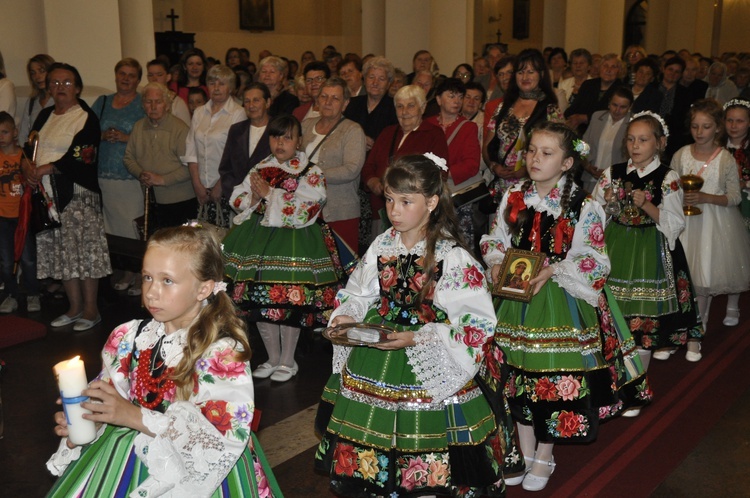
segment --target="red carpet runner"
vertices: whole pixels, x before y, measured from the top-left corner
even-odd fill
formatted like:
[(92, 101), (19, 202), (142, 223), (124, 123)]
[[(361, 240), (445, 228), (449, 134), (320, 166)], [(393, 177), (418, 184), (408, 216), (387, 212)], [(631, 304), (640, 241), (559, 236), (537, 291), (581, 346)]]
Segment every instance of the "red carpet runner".
[(48, 328), (43, 324), (32, 320), (10, 315), (0, 316), (0, 349), (8, 347), (28, 341), (40, 338), (45, 336)]

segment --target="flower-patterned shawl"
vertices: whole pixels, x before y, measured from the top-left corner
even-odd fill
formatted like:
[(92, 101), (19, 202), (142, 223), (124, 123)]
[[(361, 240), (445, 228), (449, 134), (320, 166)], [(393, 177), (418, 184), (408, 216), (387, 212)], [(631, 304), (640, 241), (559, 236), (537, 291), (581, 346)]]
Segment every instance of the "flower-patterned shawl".
[[(254, 408), (254, 391), (249, 362), (234, 361), (234, 352), (240, 347), (232, 338), (222, 338), (212, 344), (195, 365), (196, 386), (188, 401), (174, 401), (175, 391), (165, 392), (165, 399), (168, 405), (164, 413), (141, 407), (143, 423), (156, 437), (139, 432), (134, 441), (135, 452), (148, 468), (150, 477), (137, 488), (136, 492), (144, 492), (143, 496), (156, 496), (169, 490), (172, 496), (208, 496), (222, 483), (250, 441), (251, 425)], [(136, 400), (134, 372), (131, 368), (132, 355), (154, 347), (162, 337), (161, 348), (167, 366), (174, 367), (182, 359), (187, 330), (182, 329), (166, 336), (163, 323), (153, 320), (137, 335), (141, 320), (133, 320), (117, 327), (111, 334), (102, 351), (103, 369), (98, 378), (111, 383), (120, 395), (132, 401)], [(58, 452), (48, 461), (48, 469), (60, 476), (69, 463), (80, 456), (80, 446), (66, 452), (66, 438), (62, 439)]]
[[(482, 346), (493, 336), (497, 320), (489, 291), (480, 264), (463, 249), (444, 239), (437, 242), (435, 258), (437, 264), (442, 263), (442, 275), (436, 283), (432, 304), (447, 314), (447, 323), (427, 323), (414, 332), (416, 346), (404, 348), (408, 360), (421, 384), (436, 402), (454, 394), (476, 375), (483, 358)], [(339, 291), (331, 319), (339, 315), (349, 315), (356, 321), (362, 321), (369, 309), (378, 306), (380, 295), (381, 275), (378, 275), (378, 258), (405, 255), (424, 256), (426, 242), (420, 241), (410, 251), (403, 245), (399, 232), (391, 228), (376, 239), (350, 277), (346, 287)], [(333, 373), (341, 372), (352, 348), (334, 346)]]
[[(326, 183), (322, 170), (316, 165), (310, 166), (304, 153), (299, 151), (295, 157), (281, 165), (272, 154), (252, 168), (241, 184), (237, 185), (233, 190), (229, 203), (239, 214), (233, 219), (235, 226), (248, 219), (254, 211), (264, 216), (261, 225), (269, 227), (302, 228), (314, 224), (326, 201)], [(262, 199), (257, 203), (251, 204), (250, 176), (255, 171), (270, 184), (272, 190), (266, 199)]]
[[(606, 251), (604, 240), (604, 212), (602, 206), (587, 197), (583, 202), (579, 213), (568, 221), (574, 228), (573, 235), (566, 255), (561, 261), (550, 263), (549, 254), (543, 264), (554, 268), (552, 279), (562, 287), (572, 296), (584, 300), (592, 306), (598, 306), (598, 297), (610, 270), (610, 261)], [(534, 183), (527, 192), (521, 194), (522, 184), (512, 186), (503, 197), (489, 234), (483, 236), (480, 245), (485, 263), (490, 267), (502, 263), (507, 249), (514, 247), (510, 230), (505, 220), (504, 215), (509, 200), (515, 192), (523, 196), (523, 202), (526, 207), (535, 211), (551, 215), (557, 219), (561, 216), (560, 196), (567, 180), (566, 174), (543, 200), (538, 194)], [(572, 198), (579, 187), (575, 184), (570, 192)]]
[[(657, 229), (663, 234), (667, 240), (670, 250), (674, 250), (676, 241), (686, 225), (683, 210), (683, 194), (678, 173), (670, 169), (667, 173), (661, 185), (661, 202), (657, 207), (659, 211), (659, 220), (656, 224)], [(611, 167), (604, 171), (597, 183), (592, 196), (602, 206), (607, 205), (604, 196), (605, 190), (611, 187), (612, 181), (612, 172)], [(637, 168), (637, 174), (641, 178), (651, 174), (660, 166), (660, 160), (656, 158), (644, 168)], [(632, 160), (629, 159), (626, 174), (636, 169), (632, 164)], [(621, 190), (620, 198), (624, 198), (624, 190)]]

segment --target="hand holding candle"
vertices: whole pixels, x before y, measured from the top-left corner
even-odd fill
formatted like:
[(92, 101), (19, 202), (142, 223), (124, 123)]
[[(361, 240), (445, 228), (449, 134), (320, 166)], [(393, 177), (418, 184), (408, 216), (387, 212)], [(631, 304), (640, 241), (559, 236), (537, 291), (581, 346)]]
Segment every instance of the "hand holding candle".
[(92, 413), (81, 406), (81, 401), (88, 401), (87, 397), (82, 395), (82, 391), (87, 389), (88, 384), (85, 372), (84, 363), (77, 355), (75, 358), (61, 362), (55, 365), (53, 369), (57, 378), (63, 407), (67, 421), (68, 437), (71, 442), (77, 445), (88, 444), (96, 438), (96, 426), (93, 421), (84, 419), (82, 415)]

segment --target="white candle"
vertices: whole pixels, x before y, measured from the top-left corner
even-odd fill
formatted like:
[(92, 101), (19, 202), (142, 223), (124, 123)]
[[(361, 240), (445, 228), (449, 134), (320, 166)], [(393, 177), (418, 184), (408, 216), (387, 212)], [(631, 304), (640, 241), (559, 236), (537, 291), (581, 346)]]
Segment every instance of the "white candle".
[(81, 407), (81, 401), (88, 401), (88, 398), (80, 399), (82, 391), (86, 389), (88, 385), (83, 361), (77, 356), (70, 360), (63, 361), (55, 365), (53, 369), (57, 378), (59, 388), (63, 402), (63, 406), (68, 423), (69, 439), (72, 443), (79, 445), (89, 443), (96, 438), (96, 426), (94, 421), (86, 420), (81, 416), (85, 413), (90, 414), (91, 412)]

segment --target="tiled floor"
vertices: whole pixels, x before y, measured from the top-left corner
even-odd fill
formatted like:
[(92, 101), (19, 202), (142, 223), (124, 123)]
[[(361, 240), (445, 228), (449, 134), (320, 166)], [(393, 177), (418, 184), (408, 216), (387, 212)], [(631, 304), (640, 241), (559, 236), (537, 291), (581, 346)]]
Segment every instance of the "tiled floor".
[[(89, 379), (97, 374), (99, 362), (99, 352), (109, 332), (115, 325), (132, 318), (146, 316), (137, 299), (111, 291), (104, 282), (100, 294), (102, 324), (90, 331), (75, 334), (70, 328), (50, 331), (46, 338), (0, 351), (0, 357), (6, 361), (7, 369), (2, 385), (5, 420), (5, 437), (0, 440), (0, 497), (43, 497), (54, 481), (43, 464), (56, 447), (57, 439), (52, 432), (52, 415), (56, 410), (56, 387), (51, 368), (57, 362), (80, 353), (86, 362)], [(330, 347), (324, 340), (307, 335), (300, 342), (297, 354), (301, 374), (286, 384), (275, 384), (268, 380), (256, 382), (256, 404), (262, 411), (260, 438), (273, 467), (286, 497), (330, 497), (326, 478), (311, 471), (316, 440), (312, 430), (312, 420), (321, 390), (330, 372)], [(651, 495), (655, 497), (708, 496), (750, 496), (750, 431), (747, 427), (747, 414), (750, 410), (750, 392), (745, 379), (737, 379), (737, 385), (744, 393), (688, 457)], [(29, 317), (46, 323), (66, 309), (65, 300), (43, 299), (43, 311)], [(253, 337), (254, 365), (263, 362), (265, 355), (256, 333)], [(518, 488), (508, 490), (508, 497), (531, 495)], [(616, 489), (610, 489), (605, 496), (619, 496)], [(26, 316), (23, 305), (18, 315)], [(750, 318), (750, 313), (743, 313), (743, 320)], [(546, 495), (558, 496), (553, 492)]]

